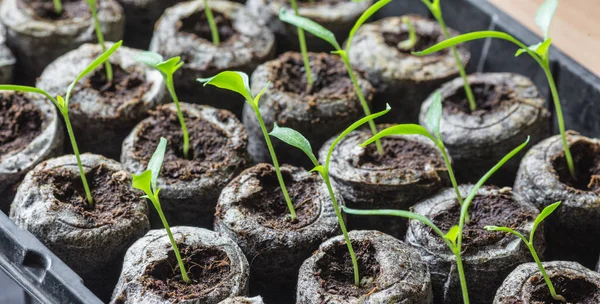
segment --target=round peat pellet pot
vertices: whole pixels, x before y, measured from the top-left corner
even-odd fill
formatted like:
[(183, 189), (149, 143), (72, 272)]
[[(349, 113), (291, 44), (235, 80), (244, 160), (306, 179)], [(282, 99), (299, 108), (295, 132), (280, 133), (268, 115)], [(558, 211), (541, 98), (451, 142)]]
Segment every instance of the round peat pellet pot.
[(219, 302), (219, 304), (264, 304), (263, 299), (259, 296), (258, 296), (250, 298), (246, 297), (237, 297), (229, 298), (223, 301)]
[(6, 33), (7, 35), (6, 27), (0, 22), (0, 83), (6, 84), (13, 82), (13, 70), (16, 63), (16, 59), (12, 52), (6, 44)]
[(205, 14), (203, 1), (196, 0), (180, 3), (168, 8), (156, 24), (154, 33), (149, 50), (159, 53), (166, 58), (180, 56), (185, 63), (182, 67), (174, 76), (174, 84), (181, 100), (190, 103), (204, 104), (231, 111), (240, 118), (244, 100), (236, 93), (210, 86), (203, 87), (196, 79), (211, 77), (225, 70), (235, 70), (251, 74), (258, 65), (274, 57), (275, 41), (273, 33), (266, 27), (258, 24), (244, 8), (241, 4), (229, 1), (213, 0), (209, 1), (220, 36), (220, 45), (213, 45), (211, 33)]
[[(385, 104), (389, 103), (392, 108), (391, 112), (378, 119), (383, 122), (398, 123), (413, 123), (417, 121), (421, 104), (431, 92), (439, 88), (441, 84), (455, 78), (459, 72), (456, 66), (456, 60), (450, 51), (443, 51), (430, 55), (421, 57), (410, 54), (411, 52), (422, 50), (445, 39), (437, 22), (417, 15), (407, 15), (408, 20), (413, 24), (418, 39), (416, 44), (413, 48), (407, 49), (397, 45), (408, 38), (408, 26), (402, 22), (403, 17), (389, 17), (361, 26), (353, 39), (349, 54), (351, 64), (361, 70), (377, 91), (374, 101), (374, 111), (379, 111), (385, 109)], [(463, 65), (467, 64), (470, 54), (466, 47), (460, 45), (457, 49)], [(449, 29), (451, 36), (456, 36), (459, 32)]]
[[(557, 294), (563, 296), (567, 301), (567, 303), (590, 304), (595, 304), (600, 303), (600, 274), (584, 267), (576, 262), (558, 261), (544, 262), (542, 264), (552, 282)], [(497, 292), (493, 304), (540, 303), (562, 303), (553, 299), (542, 275), (536, 263), (525, 263), (516, 268), (513, 272), (509, 274)]]
[[(548, 136), (550, 123), (549, 122), (550, 113), (545, 109), (545, 101), (531, 80), (525, 76), (509, 73), (482, 73), (469, 75), (467, 79), (471, 86), (477, 105), (477, 110), (471, 112), (464, 91), (462, 78), (457, 78), (443, 85), (440, 90), (443, 104), (443, 112), (440, 124), (441, 137), (455, 162), (455, 169), (458, 179), (464, 182), (476, 182), (501, 159), (513, 149), (521, 144), (530, 136), (530, 147)], [(521, 158), (526, 152), (522, 152), (510, 160), (490, 179), (490, 183), (505, 186), (512, 186)], [(422, 105), (419, 120), (421, 125), (426, 126), (426, 117), (433, 98), (432, 94)]]
[[(33, 83), (47, 65), (60, 56), (88, 42), (95, 42), (97, 38), (94, 29), (94, 22), (88, 5), (85, 0), (62, 0), (63, 13), (56, 14), (52, 1), (40, 0), (5, 0), (0, 6), (0, 19), (7, 28), (7, 44), (17, 56), (17, 76), (22, 82)], [(97, 3), (98, 18), (106, 41), (117, 41), (122, 38), (125, 20), (122, 7), (114, 0), (104, 0)]]
[(517, 176), (514, 187), (515, 191), (534, 204), (540, 210), (554, 202), (561, 201), (561, 205), (545, 222), (548, 251), (547, 257), (552, 260), (563, 260), (576, 261), (590, 268), (594, 266), (600, 253), (600, 204), (600, 141), (596, 139), (591, 139), (573, 132), (568, 132), (567, 138), (576, 171), (576, 179), (572, 178), (567, 167), (560, 135), (550, 137), (531, 148), (523, 158)]
[(94, 202), (92, 207), (88, 204), (74, 154), (43, 161), (26, 175), (18, 190), (10, 211), (10, 218), (20, 227), (29, 231), (34, 235), (71, 268), (84, 280), (85, 285), (105, 301), (109, 298), (113, 287), (117, 280), (122, 259), (128, 247), (149, 230), (148, 209), (145, 199), (140, 198), (140, 192), (133, 189), (131, 175), (116, 161), (92, 154), (82, 154), (81, 159)]
[[(339, 56), (322, 53), (309, 53), (314, 82), (312, 88), (308, 86), (301, 53), (288, 52), (275, 59), (264, 63), (255, 70), (251, 78), (251, 89), (253, 94), (259, 94), (264, 87), (268, 85), (267, 89), (261, 97), (259, 104), (259, 109), (267, 128), (271, 129), (275, 123), (282, 127), (288, 127), (296, 130), (303, 134), (315, 148), (321, 147), (323, 143), (365, 115), (345, 66)], [(255, 162), (272, 162), (260, 125), (250, 104), (245, 104), (243, 111), (243, 122), (249, 133), (249, 153)], [(302, 151), (273, 137), (272, 141), (280, 162), (287, 163), (312, 169), (314, 166)], [(363, 94), (369, 103), (373, 94), (373, 89), (367, 81), (356, 75)]]
[(115, 304), (160, 303), (190, 303), (217, 304), (230, 297), (248, 295), (249, 271), (248, 261), (234, 241), (227, 237), (206, 229), (194, 227), (179, 226), (171, 228), (189, 278), (192, 282), (188, 284), (183, 281), (176, 257), (168, 236), (164, 228), (150, 231), (131, 246), (127, 251), (119, 281), (115, 288), (111, 302)]
[[(530, 252), (521, 239), (508, 233), (486, 231), (483, 226), (489, 225), (510, 227), (528, 236), (539, 211), (534, 206), (507, 188), (499, 188), (485, 186), (479, 189), (469, 209), (469, 222), (465, 224), (463, 233), (462, 258), (471, 304), (488, 304), (492, 302), (496, 290), (511, 271), (520, 264), (531, 260)], [(443, 240), (427, 226), (416, 220), (410, 220), (406, 237), (406, 242), (416, 248), (431, 273), (434, 298), (434, 303), (462, 303), (462, 293), (454, 255)], [(413, 211), (430, 219), (443, 231), (447, 232), (453, 226), (459, 224), (460, 208), (454, 188), (448, 188), (435, 195), (418, 203), (413, 207)], [(537, 231), (534, 242), (538, 254), (543, 255), (544, 249), (543, 232)], [(462, 196), (466, 197), (472, 186), (462, 184), (459, 188)]]
[[(435, 193), (445, 186), (450, 184), (443, 158), (436, 146), (430, 140), (423, 136), (412, 135), (384, 137), (381, 141), (384, 151), (383, 155), (378, 152), (374, 143), (364, 148), (358, 146), (372, 136), (370, 129), (364, 128), (350, 133), (338, 144), (332, 153), (330, 167), (330, 175), (335, 185), (343, 195), (346, 207), (360, 209), (399, 209), (406, 210), (416, 202)], [(370, 229), (384, 232), (400, 239), (405, 235), (407, 222), (404, 218), (385, 216), (362, 216), (348, 215), (347, 223), (350, 230)], [(324, 144), (319, 153), (320, 162), (324, 163), (329, 149), (334, 138)], [(386, 125), (379, 125), (379, 130), (384, 129)]]
[[(169, 96), (164, 85), (160, 72), (136, 61), (135, 57), (142, 51), (125, 47), (119, 47), (109, 58), (113, 71), (113, 80), (108, 82), (104, 65), (81, 80), (75, 87), (69, 102), (69, 115), (79, 147), (82, 152), (91, 152), (115, 159), (119, 159), (121, 148), (121, 144), (136, 124), (146, 117), (148, 111), (169, 100)], [(47, 91), (52, 96), (60, 95), (65, 96), (68, 86), (85, 68), (103, 52), (101, 46), (97, 44), (84, 44), (75, 50), (71, 51), (55, 60), (44, 70), (37, 83), (37, 87)], [(113, 45), (109, 43), (107, 47)]]
[[(239, 245), (251, 264), (251, 289), (253, 294), (262, 294), (269, 303), (293, 303), (299, 267), (322, 242), (340, 233), (338, 221), (325, 184), (316, 173), (310, 173), (303, 169), (286, 165), (281, 167), (281, 172), (291, 200), (294, 205), (297, 218), (292, 221), (273, 166), (262, 163), (245, 170), (223, 189), (216, 208), (215, 231), (230, 237)], [(338, 204), (343, 204), (343, 199), (337, 194)]]
[[(357, 1), (332, 0), (316, 1), (301, 0), (297, 1), (299, 8), (299, 15), (312, 20), (323, 26), (334, 34), (337, 39), (340, 43), (345, 40), (354, 24), (364, 11), (366, 11), (374, 2), (373, 0)], [(246, 0), (246, 9), (253, 15), (257, 22), (266, 26), (276, 35), (277, 49), (279, 53), (292, 50), (298, 51), (300, 50), (296, 27), (279, 20), (279, 12), (283, 8), (289, 11), (293, 11), (289, 0)], [(308, 50), (315, 52), (326, 52), (328, 53), (334, 49), (328, 42), (309, 33), (305, 32), (305, 37)]]
[[(212, 228), (216, 204), (221, 191), (233, 178), (247, 166), (247, 134), (242, 124), (231, 112), (207, 106), (180, 103), (181, 109), (188, 129), (190, 146), (187, 159), (183, 153), (183, 137), (175, 105), (169, 104), (160, 106), (147, 118), (137, 125), (123, 143), (121, 161), (126, 169), (135, 174), (139, 174), (146, 170), (149, 161), (152, 156), (161, 137), (165, 137), (168, 142), (161, 173), (158, 179), (158, 186), (161, 190), (159, 196), (163, 211), (170, 226), (183, 225)], [(153, 228), (162, 227), (162, 222), (153, 208), (151, 213), (151, 223)]]
[(20, 181), (34, 166), (44, 160), (62, 153), (64, 136), (63, 135), (62, 121), (58, 118), (56, 109), (51, 102), (36, 94), (22, 93), (11, 91), (0, 92), (0, 151), (0, 210), (7, 214), (11, 203), (13, 199)]
[(432, 304), (431, 278), (428, 270), (416, 250), (403, 242), (386, 234), (376, 231), (350, 231), (349, 236), (357, 257), (360, 277), (360, 286), (354, 285), (354, 274), (351, 259), (343, 236), (337, 236), (323, 243), (315, 253), (303, 263), (298, 277), (297, 298), (296, 304), (345, 303), (403, 303)]

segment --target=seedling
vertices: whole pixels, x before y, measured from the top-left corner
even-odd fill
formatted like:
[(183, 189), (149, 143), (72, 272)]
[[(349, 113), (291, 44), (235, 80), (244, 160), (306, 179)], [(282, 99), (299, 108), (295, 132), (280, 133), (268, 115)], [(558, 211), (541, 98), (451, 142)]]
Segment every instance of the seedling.
[(162, 165), (166, 149), (167, 141), (165, 138), (161, 137), (160, 141), (148, 164), (147, 169), (139, 175), (133, 174), (132, 187), (142, 191), (147, 195), (142, 196), (142, 197), (150, 200), (155, 208), (164, 226), (174, 251), (181, 272), (182, 278), (187, 284), (191, 283), (182, 259), (177, 245), (175, 241), (169, 225), (163, 213), (159, 199), (160, 188), (157, 187), (157, 181)]
[(77, 83), (85, 76), (93, 71), (104, 62), (122, 45), (122, 41), (119, 41), (93, 61), (90, 65), (84, 69), (68, 87), (64, 98), (60, 95), (55, 98), (45, 91), (35, 87), (15, 85), (0, 85), (0, 91), (4, 91), (8, 90), (12, 91), (38, 93), (43, 95), (51, 101), (56, 106), (63, 117), (71, 143), (77, 162), (81, 179), (85, 192), (89, 207), (93, 207), (94, 203), (80, 158), (80, 155), (68, 113), (69, 109), (69, 102), (72, 91)]
[(325, 183), (327, 187), (336, 215), (352, 260), (354, 275), (354, 284), (360, 287), (360, 276), (357, 259), (348, 235), (346, 227), (341, 214), (340, 208), (334, 194), (329, 175), (329, 167), (332, 153), (339, 142), (352, 131), (366, 123), (374, 119), (387, 113), (391, 108), (387, 105), (386, 110), (373, 114), (367, 116), (354, 123), (340, 134), (332, 143), (328, 151), (325, 163), (324, 165), (320, 164), (312, 151), (312, 148), (309, 141), (299, 132), (290, 128), (282, 127), (278, 127), (276, 124), (270, 134), (286, 143), (303, 151), (309, 158), (315, 166), (312, 171), (317, 171)]
[[(313, 83), (313, 78), (309, 59), (307, 51), (306, 41), (305, 38), (304, 31), (301, 27), (297, 27), (297, 33), (299, 41), (300, 48), (303, 60), (306, 73), (307, 81), (307, 86), (306, 90), (309, 91), (311, 90)], [(298, 6), (296, 0), (290, 0), (293, 9), (295, 14), (299, 16)], [(315, 0), (310, 0), (313, 1)]]
[(61, 0), (53, 0), (54, 8), (55, 9), (55, 13), (59, 15), (62, 14), (63, 11), (62, 4)]
[[(86, 0), (86, 1), (90, 8), (93, 18), (95, 27), (95, 31), (97, 38), (98, 42), (101, 46), (103, 52), (106, 52), (106, 47), (104, 37), (101, 29), (100, 24), (97, 13), (96, 0)], [(113, 82), (113, 75), (112, 66), (108, 60), (104, 62), (105, 67), (106, 75), (108, 82)]]
[[(341, 57), (347, 69), (364, 112), (366, 116), (371, 115), (371, 111), (359, 85), (349, 60), (348, 55), (353, 37), (362, 24), (368, 20), (371, 16), (381, 8), (391, 2), (391, 0), (380, 0), (367, 9), (357, 20), (350, 32), (346, 44), (346, 48), (342, 49), (336, 39), (334, 34), (319, 24), (307, 18), (302, 17), (295, 14), (291, 14), (286, 10), (282, 8), (279, 15), (279, 19), (284, 22), (291, 24), (299, 28), (301, 28), (331, 44), (336, 49), (332, 53), (337, 54)], [(377, 134), (376, 124), (372, 121), (368, 121), (372, 134)], [(383, 154), (383, 148), (380, 142), (376, 140), (377, 151)]]
[(205, 13), (208, 21), (211, 32), (212, 40), (214, 45), (219, 45), (220, 43), (220, 39), (219, 35), (218, 28), (215, 21), (213, 16), (212, 11), (208, 3), (208, 0), (203, 0)]
[(409, 34), (408, 39), (405, 40), (398, 43), (397, 46), (400, 49), (405, 50), (409, 50), (413, 49), (416, 45), (418, 41), (418, 39), (414, 26), (410, 20), (405, 16), (402, 19), (403, 24), (407, 26), (409, 30)]
[(492, 231), (496, 231), (507, 232), (512, 234), (518, 237), (525, 243), (544, 278), (552, 297), (556, 300), (565, 303), (566, 299), (562, 296), (556, 293), (555, 289), (540, 260), (535, 249), (533, 244), (534, 236), (536, 230), (539, 224), (546, 218), (553, 213), (554, 210), (558, 208), (561, 202), (557, 202), (544, 208), (540, 214), (535, 218), (533, 227), (530, 232), (529, 239), (525, 238), (521, 233), (512, 229), (508, 227), (488, 226), (483, 227), (487, 230)]
[[(453, 55), (455, 59), (458, 70), (463, 82), (465, 92), (469, 105), (471, 111), (476, 111), (476, 104), (475, 99), (470, 86), (467, 80), (467, 76), (463, 65), (457, 51), (456, 47), (452, 45), (451, 50)], [(443, 34), (447, 40), (450, 36), (447, 27), (443, 18), (440, 4), (440, 0), (421, 0), (430, 11), (439, 24)]]
[(245, 100), (251, 107), (253, 109), (259, 123), (273, 163), (280, 186), (290, 213), (290, 219), (295, 222), (297, 218), (294, 206), (291, 201), (279, 167), (279, 163), (267, 130), (258, 106), (260, 98), (270, 84), (269, 82), (260, 93), (253, 97), (249, 87), (249, 80), (248, 75), (242, 72), (230, 71), (224, 71), (211, 78), (201, 79), (196, 79), (205, 86), (208, 84), (238, 93), (243, 96)]
[(546, 0), (538, 10), (536, 16), (536, 23), (542, 30), (544, 34), (544, 41), (534, 45), (528, 46), (507, 33), (496, 31), (478, 31), (460, 35), (441, 42), (423, 51), (412, 53), (419, 56), (430, 54), (466, 42), (479, 39), (494, 38), (506, 40), (516, 44), (520, 49), (516, 52), (515, 57), (525, 53), (529, 54), (540, 66), (543, 70), (547, 78), (548, 83), (551, 90), (563, 147), (569, 171), (572, 177), (576, 179), (575, 168), (571, 153), (567, 141), (561, 104), (555, 81), (552, 75), (549, 58), (549, 50), (552, 40), (548, 34), (551, 21), (558, 4), (558, 0)]
[(183, 114), (181, 110), (179, 100), (176, 93), (174, 85), (173, 76), (176, 71), (183, 66), (184, 63), (179, 56), (164, 60), (161, 55), (150, 51), (140, 53), (136, 58), (137, 61), (145, 64), (159, 71), (161, 74), (174, 103), (176, 107), (179, 121), (181, 126), (183, 137), (183, 152), (184, 158), (189, 159), (189, 135)]

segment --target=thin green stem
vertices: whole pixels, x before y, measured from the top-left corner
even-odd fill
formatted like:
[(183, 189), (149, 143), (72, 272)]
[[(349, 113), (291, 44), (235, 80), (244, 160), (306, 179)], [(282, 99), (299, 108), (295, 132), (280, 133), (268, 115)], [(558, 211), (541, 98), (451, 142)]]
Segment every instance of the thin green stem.
[(253, 109), (257, 118), (264, 136), (273, 164), (275, 168), (276, 174), (287, 205), (290, 212), (291, 220), (294, 221), (297, 219), (295, 209), (291, 201), (280, 170), (279, 163), (277, 158), (269, 135), (261, 115), (260, 111), (258, 107), (252, 104)]
[[(98, 42), (101, 46), (103, 52), (106, 52), (107, 48), (106, 47), (104, 38), (100, 25), (99, 19), (97, 13), (97, 9), (94, 0), (91, 1), (93, 2), (89, 2), (93, 18), (94, 19), (95, 31), (97, 38)], [(113, 72), (112, 67), (108, 59), (104, 62), (106, 74), (108, 82), (112, 82), (113, 80)]]
[(220, 39), (218, 29), (212, 13), (212, 11), (208, 3), (208, 0), (204, 0), (204, 8), (205, 12), (209, 25), (211, 31), (212, 41), (214, 45), (219, 45), (220, 43)]
[(562, 296), (557, 294), (553, 285), (539, 258), (535, 249), (532, 243), (528, 242), (526, 242), (526, 244), (539, 269), (542, 274), (547, 285), (553, 298), (554, 299), (562, 302), (566, 302), (566, 299)]
[(435, 143), (438, 147), (438, 148), (441, 152), (445, 162), (448, 173), (450, 179), (460, 205), (462, 206), (463, 202), (463, 199), (461, 194), (460, 193), (457, 182), (449, 157), (443, 144), (444, 143), (440, 140), (436, 140)]
[(56, 14), (62, 14), (63, 11), (62, 4), (61, 0), (53, 0), (55, 10)]
[(89, 206), (92, 207), (94, 204), (93, 198), (84, 172), (82, 162), (81, 164), (80, 154), (72, 127), (67, 110), (60, 109), (63, 116), (68, 133), (72, 146), (76, 159), (81, 179)]
[[(309, 91), (312, 89), (313, 81), (313, 77), (309, 59), (307, 49), (305, 35), (303, 30), (299, 27), (297, 27), (297, 33), (299, 41), (300, 48), (303, 59), (307, 80), (307, 86), (306, 90)], [(299, 14), (297, 3), (295, 0), (290, 0), (291, 4), (296, 15), (300, 15)]]
[(166, 82), (166, 85), (173, 100), (177, 109), (177, 113), (182, 130), (184, 143), (183, 146), (183, 153), (185, 159), (189, 159), (189, 135), (182, 111), (181, 110), (179, 100), (176, 94), (173, 83), (173, 79), (172, 75), (168, 75)]
[[(368, 104), (364, 96), (356, 78), (351, 65), (348, 57), (345, 51), (341, 50), (338, 53), (342, 59), (345, 64), (348, 71), (349, 77), (350, 77), (355, 89), (360, 101), (361, 105), (366, 116), (371, 115), (371, 112)], [(369, 123), (370, 128), (373, 135), (377, 134), (377, 129), (375, 124), (373, 120), (371, 120), (367, 123)], [(377, 149), (380, 154), (384, 153), (382, 145), (380, 140), (375, 141)]]
[(459, 277), (463, 299), (463, 303), (465, 304), (469, 304), (470, 303), (469, 298), (467, 284), (463, 265), (461, 257), (460, 247), (455, 247), (454, 249), (453, 247), (453, 252), (456, 258), (457, 271), (459, 275)]
[(407, 25), (409, 32), (408, 39), (402, 41), (397, 44), (397, 47), (404, 50), (409, 50), (413, 49), (416, 45), (418, 40), (414, 26), (410, 20), (406, 16), (402, 18), (402, 20), (403, 24)]

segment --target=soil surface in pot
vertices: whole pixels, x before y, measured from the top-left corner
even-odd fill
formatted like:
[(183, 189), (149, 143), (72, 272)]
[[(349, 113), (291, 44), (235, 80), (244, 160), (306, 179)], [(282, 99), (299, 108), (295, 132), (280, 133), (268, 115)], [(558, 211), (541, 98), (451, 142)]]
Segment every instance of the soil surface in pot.
[(507, 108), (518, 101), (514, 97), (518, 95), (513, 90), (506, 85), (490, 85), (483, 83), (470, 84), (477, 107), (475, 111), (471, 112), (466, 94), (462, 87), (452, 94), (444, 99), (443, 105), (445, 110), (452, 114), (464, 113), (470, 115), (477, 116), (481, 116), (485, 114), (497, 112)]
[(437, 150), (432, 147), (424, 145), (414, 141), (407, 140), (400, 138), (388, 137), (382, 139), (381, 142), (385, 153), (381, 154), (377, 152), (376, 145), (372, 144), (366, 147), (361, 155), (354, 161), (352, 165), (357, 168), (373, 170), (392, 169), (398, 169), (420, 171), (424, 171), (426, 166), (431, 166), (438, 167), (442, 166)]
[[(190, 181), (201, 177), (207, 172), (218, 169), (217, 166), (228, 158), (226, 147), (229, 140), (226, 133), (206, 120), (196, 117), (190, 117), (185, 110), (182, 110), (190, 138), (189, 159), (184, 158), (183, 151), (183, 137), (180, 124), (176, 112), (164, 107), (158, 107), (147, 123), (145, 123), (138, 134), (138, 138), (134, 145), (134, 157), (146, 166), (154, 152), (161, 137), (169, 139), (161, 173), (161, 176), (165, 177), (167, 183), (174, 183), (178, 181)], [(221, 111), (218, 118), (223, 121), (234, 115), (228, 112)]]
[(12, 94), (0, 94), (0, 156), (10, 151), (17, 152), (23, 150), (41, 133), (43, 119), (42, 112), (20, 93)]
[(582, 141), (578, 141), (573, 143), (570, 147), (576, 173), (576, 180), (571, 176), (566, 162), (564, 150), (552, 158), (552, 165), (561, 182), (571, 187), (572, 191), (591, 191), (600, 195), (600, 146)]
[(87, 17), (91, 17), (89, 7), (85, 1), (81, 0), (62, 0), (62, 6), (63, 10), (60, 14), (55, 11), (54, 5), (52, 0), (20, 0), (17, 5), (24, 5), (29, 8), (34, 12), (36, 18), (50, 20), (62, 20), (71, 19), (75, 17), (83, 18)]
[[(409, 39), (409, 32), (400, 32), (402, 33), (383, 31), (382, 35), (386, 44), (391, 47), (397, 48), (401, 53), (408, 55), (412, 55), (412, 52), (424, 50), (434, 45), (438, 42), (438, 36), (427, 35), (423, 35), (419, 33), (416, 33), (417, 37), (417, 42), (413, 47), (409, 49), (403, 48), (399, 48), (398, 44)], [(427, 55), (424, 57), (431, 56), (441, 57), (448, 50), (444, 50), (439, 52)]]
[(344, 64), (339, 58), (324, 53), (316, 54), (309, 54), (309, 59), (313, 76), (313, 84), (309, 91), (303, 60), (301, 54), (293, 52), (288, 52), (281, 56), (282, 60), (278, 60), (273, 67), (275, 76), (273, 82), (274, 87), (278, 90), (297, 94), (303, 97), (309, 97), (308, 107), (315, 106), (317, 99), (321, 98), (336, 99), (354, 99), (355, 91)]
[[(192, 14), (188, 17), (181, 20), (181, 24), (180, 31), (192, 34), (198, 37), (212, 42), (212, 35), (210, 27), (204, 10), (201, 10)], [(231, 21), (224, 15), (213, 10), (212, 12), (219, 34), (221, 44), (227, 44), (228, 41), (238, 34), (236, 30), (234, 29)]]
[(154, 293), (166, 299), (176, 300), (173, 302), (180, 302), (186, 300), (200, 297), (209, 293), (217, 286), (223, 283), (227, 280), (231, 270), (229, 258), (225, 252), (214, 248), (197, 247), (193, 247), (182, 244), (178, 244), (183, 262), (187, 268), (188, 276), (192, 283), (188, 284), (183, 281), (174, 250), (170, 250), (166, 259), (154, 262), (146, 267), (143, 278), (143, 285)]
[[(469, 209), (469, 223), (465, 222), (465, 226), (463, 232), (463, 252), (469, 252), (474, 250), (478, 247), (482, 247), (497, 244), (501, 246), (511, 240), (507, 233), (487, 231), (483, 228), (488, 225), (509, 227), (515, 229), (524, 222), (532, 220), (536, 215), (524, 210), (508, 194), (500, 194), (498, 195), (476, 195), (473, 200)], [(443, 231), (448, 231), (453, 226), (459, 224), (460, 212), (460, 204), (456, 199), (451, 209), (445, 210), (434, 217), (433, 222)], [(443, 243), (431, 229), (429, 232), (440, 243)]]
[[(583, 278), (571, 278), (564, 276), (553, 276), (551, 280), (558, 295), (562, 295), (566, 299), (568, 303), (591, 304), (595, 304), (600, 303), (600, 292), (595, 285), (587, 281)], [(562, 302), (553, 299), (542, 276), (535, 276), (530, 278), (530, 282), (536, 286), (531, 295), (531, 300), (535, 303), (558, 304), (562, 304)]]
[(292, 222), (289, 217), (289, 211), (275, 172), (266, 167), (260, 171), (258, 177), (261, 181), (256, 190), (250, 197), (242, 202), (242, 206), (246, 210), (247, 214), (256, 218), (259, 223), (263, 226), (278, 230), (296, 230), (309, 225), (317, 219), (319, 215), (319, 205), (313, 200), (318, 191), (318, 183), (315, 183), (313, 179), (306, 179), (296, 182), (292, 181), (292, 178), (288, 172), (281, 172), (290, 198), (295, 208), (297, 219)]
[(109, 104), (117, 106), (129, 101), (136, 99), (139, 99), (150, 89), (151, 83), (145, 83), (143, 76), (136, 72), (132, 73), (127, 72), (119, 65), (111, 64), (113, 71), (113, 81), (108, 82), (104, 66), (103, 67), (95, 71), (85, 84), (85, 87), (92, 88), (101, 94), (103, 101)]
[(90, 207), (86, 198), (85, 191), (79, 175), (71, 171), (59, 168), (37, 172), (35, 177), (39, 184), (50, 184), (53, 188), (54, 197), (60, 202), (51, 207), (58, 211), (62, 209), (69, 209), (73, 212), (81, 215), (85, 220), (88, 227), (96, 227), (104, 225), (109, 225), (121, 217), (135, 217), (134, 211), (131, 203), (140, 200), (139, 193), (132, 191), (129, 180), (125, 171), (113, 172), (102, 165), (90, 169), (86, 176), (94, 202), (94, 206)]
[(318, 275), (323, 280), (324, 288), (328, 293), (357, 298), (374, 290), (376, 287), (375, 283), (381, 272), (380, 266), (375, 257), (376, 252), (374, 246), (367, 240), (362, 241), (352, 241), (352, 245), (358, 261), (359, 272), (361, 277), (360, 287), (354, 285), (354, 273), (351, 258), (345, 242), (341, 242), (326, 251), (322, 259), (317, 262), (318, 272), (314, 275)]

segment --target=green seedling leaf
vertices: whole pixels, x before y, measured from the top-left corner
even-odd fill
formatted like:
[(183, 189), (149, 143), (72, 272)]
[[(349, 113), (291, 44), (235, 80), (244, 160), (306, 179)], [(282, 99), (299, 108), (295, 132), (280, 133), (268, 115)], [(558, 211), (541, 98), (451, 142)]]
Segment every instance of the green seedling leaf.
[(173, 75), (184, 63), (179, 56), (176, 56), (165, 61), (161, 62), (156, 65), (156, 69), (160, 71), (162, 74), (167, 75)]
[(405, 50), (409, 50), (415, 47), (418, 38), (417, 37), (414, 26), (410, 20), (409, 21), (408, 17), (404, 16), (402, 19), (403, 24), (404, 24), (408, 27), (409, 31), (409, 35), (408, 39), (405, 40), (398, 43), (397, 46), (400, 49)]
[[(346, 44), (346, 52), (349, 52), (352, 40), (354, 36), (360, 27), (374, 14), (380, 9), (384, 6), (391, 2), (393, 0), (379, 0), (369, 7), (357, 20), (349, 33)], [(335, 41), (335, 37), (332, 32), (331, 34)], [(340, 50), (339, 45), (336, 48), (336, 50)], [(281, 13), (280, 18), (281, 20)]]
[(210, 78), (198, 78), (197, 81), (203, 83), (204, 87), (208, 84), (215, 86), (219, 88), (226, 89), (241, 94), (245, 98), (248, 103), (253, 104), (254, 102), (249, 86), (249, 80), (248, 75), (242, 72), (234, 71), (224, 71)]
[(526, 49), (522, 48), (517, 51), (515, 55), (515, 57), (517, 57), (524, 53), (528, 50), (533, 52), (537, 54), (541, 58), (545, 59), (549, 56), (548, 55), (549, 48), (552, 42), (552, 40), (553, 39), (549, 38), (544, 41), (530, 46)]
[(340, 46), (336, 39), (335, 35), (324, 27), (317, 23), (307, 18), (295, 15), (292, 11), (292, 13), (288, 12), (285, 8), (281, 8), (279, 15), (279, 19), (284, 22), (291, 24), (304, 30), (326, 41), (332, 45), (336, 50), (341, 50)]
[(432, 130), (436, 137), (440, 140), (440, 122), (442, 115), (442, 97), (440, 91), (436, 91), (433, 95), (432, 101), (428, 110), (426, 118), (426, 123), (429, 129)]
[(317, 159), (313, 153), (311, 145), (309, 141), (299, 132), (293, 129), (285, 127), (279, 127), (275, 122), (273, 129), (269, 134), (272, 136), (277, 138), (288, 144), (301, 150), (308, 156), (315, 166), (319, 166)]
[(254, 97), (253, 102), (256, 107), (258, 107), (259, 103), (259, 101), (262, 96), (265, 92), (266, 90), (269, 86), (271, 82), (269, 80), (268, 82), (264, 88)]
[(456, 241), (458, 237), (459, 231), (459, 226), (457, 225), (453, 225), (446, 234), (445, 237), (446, 238), (455, 246), (456, 246)]
[(68, 111), (68, 106), (65, 101), (63, 97), (61, 96), (57, 96), (56, 99), (56, 101), (58, 105), (59, 109), (61, 112), (65, 112)]
[(491, 226), (486, 226), (483, 228), (489, 231), (498, 231), (503, 232), (510, 233), (518, 237), (526, 243), (524, 244), (528, 244), (528, 242), (526, 238), (520, 233), (508, 227), (501, 227), (495, 226), (489, 225)]
[(138, 175), (134, 174), (132, 175), (133, 181), (132, 179), (132, 184), (133, 188), (140, 190), (146, 193), (146, 197), (147, 197), (151, 196), (153, 192), (151, 187), (152, 181), (152, 171), (150, 170), (145, 170), (145, 171)]
[(524, 48), (527, 47), (510, 35), (506, 33), (497, 31), (478, 31), (464, 34), (447, 39), (432, 46), (424, 50), (411, 53), (414, 55), (419, 56), (423, 56), (434, 53), (447, 48), (455, 46), (459, 44), (475, 40), (489, 38), (494, 38), (506, 40), (510, 41)]
[(549, 216), (560, 206), (561, 202), (560, 201), (545, 207), (542, 211), (536, 218), (534, 221), (534, 224), (530, 234), (530, 242), (533, 242), (533, 238), (536, 230), (540, 223), (546, 219)]
[(156, 68), (158, 64), (159, 64), (164, 61), (164, 59), (160, 54), (153, 52), (149, 51), (145, 51), (140, 53), (135, 57), (135, 60), (153, 68)]
[(151, 171), (152, 173), (151, 183), (153, 192), (157, 192), (157, 181), (163, 162), (167, 144), (167, 140), (162, 136), (159, 143), (148, 164), (147, 169)]
[(324, 166), (322, 165), (318, 165), (316, 166), (308, 172), (318, 172), (323, 175), (327, 174), (326, 173), (326, 170)]
[(38, 88), (29, 86), (13, 85), (8, 85), (2, 84), (4, 85), (0, 85), (0, 91), (12, 91), (25, 92), (36, 93), (44, 95), (45, 97), (49, 99), (60, 109), (63, 105), (57, 102), (58, 101), (51, 96), (45, 91)]
[(535, 19), (536, 23), (542, 31), (545, 39), (548, 38), (548, 34), (552, 19), (554, 15), (558, 5), (558, 0), (546, 0), (539, 8), (536, 14)]
[(404, 124), (400, 125), (397, 125), (389, 127), (379, 132), (361, 144), (360, 146), (364, 147), (384, 137), (395, 135), (422, 135), (427, 137), (435, 142), (435, 138), (424, 128), (422, 126), (415, 124)]

